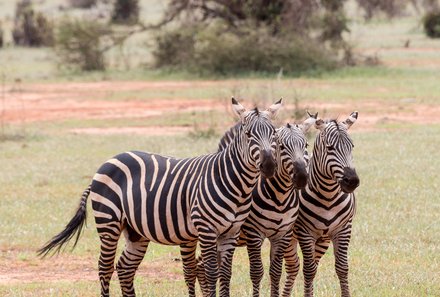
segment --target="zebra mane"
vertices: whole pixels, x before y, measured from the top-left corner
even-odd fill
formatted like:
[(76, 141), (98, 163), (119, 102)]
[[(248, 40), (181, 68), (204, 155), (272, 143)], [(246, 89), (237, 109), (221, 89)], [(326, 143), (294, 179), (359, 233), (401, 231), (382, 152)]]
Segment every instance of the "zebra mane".
[(260, 113), (260, 111), (258, 109), (258, 107), (255, 107), (253, 110), (258, 117)]

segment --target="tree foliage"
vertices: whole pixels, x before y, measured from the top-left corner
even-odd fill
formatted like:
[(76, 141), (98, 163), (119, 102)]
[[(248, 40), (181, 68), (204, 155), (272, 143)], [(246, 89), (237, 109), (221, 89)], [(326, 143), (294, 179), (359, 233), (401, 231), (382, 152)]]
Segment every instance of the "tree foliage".
[(139, 20), (139, 5), (138, 0), (116, 0), (114, 6), (112, 16), (112, 22), (122, 24), (134, 24), (138, 22)]
[(36, 12), (33, 8), (30, 0), (21, 0), (23, 1), (17, 2), (14, 23), (14, 27), (12, 33), (14, 42), (16, 45), (29, 46), (52, 46), (54, 39), (54, 26), (52, 22), (40, 12)]

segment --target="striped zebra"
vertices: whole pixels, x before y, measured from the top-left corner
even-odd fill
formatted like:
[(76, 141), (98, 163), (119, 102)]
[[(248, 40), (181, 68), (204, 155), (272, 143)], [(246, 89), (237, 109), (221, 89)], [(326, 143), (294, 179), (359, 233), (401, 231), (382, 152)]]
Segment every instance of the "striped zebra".
[[(271, 244), (270, 261), (271, 296), (279, 296), (279, 286), (281, 275), (284, 250), (289, 244), (292, 236), (293, 225), (298, 215), (299, 201), (297, 190), (306, 186), (308, 174), (306, 169), (307, 141), (305, 134), (317, 119), (317, 114), (313, 115), (309, 114), (309, 118), (300, 125), (294, 125), (288, 124), (277, 129), (277, 156), (278, 170), (272, 178), (260, 178), (257, 185), (252, 194), (252, 203), (249, 215), (241, 228), (239, 246), (247, 246), (250, 264), (250, 274), (253, 285), (253, 296), (259, 296), (260, 285), (264, 272), (261, 256), (261, 249), (264, 239), (268, 238)], [(219, 144), (219, 150), (224, 150), (234, 137), (238, 130), (237, 124), (224, 135)], [(198, 277), (203, 289), (203, 274)], [(222, 263), (233, 259), (221, 259)], [(203, 269), (203, 264), (199, 264), (199, 269)]]
[(272, 144), (275, 140), (275, 130), (271, 121), (281, 107), (281, 99), (264, 111), (246, 109), (232, 97), (232, 108), (241, 120), (239, 131), (229, 147), (221, 152), (192, 158), (178, 159), (150, 153), (138, 152), (128, 152), (117, 155), (103, 164), (94, 176), (91, 184), (83, 194), (78, 210), (64, 230), (49, 241), (38, 252), (42, 257), (54, 249), (58, 250), (76, 234), (76, 244), (86, 217), (86, 206), (87, 198), (90, 194), (96, 224), (101, 243), (101, 251), (99, 261), (99, 275), (101, 286), (101, 296), (109, 296), (109, 283), (114, 270), (114, 261), (119, 238), (122, 232), (127, 242), (116, 266), (123, 296), (135, 296), (133, 281), (135, 273), (144, 256), (150, 241), (167, 245), (180, 245), (185, 281), (188, 287), (189, 296), (195, 296), (195, 286), (197, 267), (195, 253), (198, 239), (200, 244), (202, 256), (205, 260), (206, 276), (210, 296), (216, 296), (216, 281), (222, 274), (217, 265), (217, 252), (226, 252), (234, 242), (237, 231), (247, 216), (251, 202), (251, 194), (261, 174), (270, 178), (276, 169), (275, 154)]
[(290, 296), (291, 290), (299, 268), (299, 261), (296, 251), (298, 241), (303, 255), (304, 292), (306, 297), (313, 296), (313, 282), (320, 258), (324, 255), (331, 242), (333, 242), (336, 272), (340, 282), (341, 294), (344, 297), (350, 296), (348, 280), (348, 249), (351, 236), (352, 220), (356, 209), (354, 190), (359, 186), (360, 180), (354, 168), (352, 153), (354, 145), (347, 131), (358, 118), (358, 112), (353, 112), (345, 121), (339, 122), (335, 120), (327, 121), (317, 120), (315, 125), (320, 131), (316, 138), (309, 167), (309, 181), (305, 189), (301, 191), (299, 214), (294, 227), (294, 236), (288, 249), (285, 253), (286, 267), (288, 280), (284, 289), (283, 296)]

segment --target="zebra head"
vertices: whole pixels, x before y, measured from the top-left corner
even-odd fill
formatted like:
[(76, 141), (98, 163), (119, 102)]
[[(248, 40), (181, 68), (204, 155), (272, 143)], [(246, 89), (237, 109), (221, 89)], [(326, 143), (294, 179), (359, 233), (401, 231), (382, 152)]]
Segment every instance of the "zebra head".
[(313, 153), (314, 157), (318, 164), (312, 166), (318, 166), (320, 173), (326, 178), (331, 179), (337, 182), (344, 193), (352, 193), (359, 185), (360, 181), (353, 164), (353, 159), (352, 152), (354, 145), (347, 131), (357, 119), (358, 115), (358, 111), (354, 111), (346, 120), (339, 122), (332, 120), (327, 122), (320, 119), (315, 122), (316, 128), (321, 130), (316, 139)]
[(308, 112), (309, 118), (299, 125), (286, 123), (288, 124), (277, 129), (278, 158), (279, 170), (281, 176), (289, 176), (295, 188), (304, 188), (307, 184), (308, 179), (307, 164), (306, 157), (307, 159), (307, 145), (308, 147), (307, 139), (305, 135), (313, 124), (315, 123), (318, 114), (312, 115)]
[(276, 132), (271, 120), (275, 117), (282, 105), (281, 103), (282, 99), (281, 99), (272, 105), (265, 111), (260, 111), (256, 108), (248, 111), (236, 100), (232, 97), (232, 105), (234, 112), (241, 118), (241, 124), (239, 127), (238, 135), (243, 143), (243, 150), (245, 160), (252, 166), (259, 170), (264, 177), (269, 178), (273, 176), (277, 167), (275, 155), (275, 145), (274, 147)]

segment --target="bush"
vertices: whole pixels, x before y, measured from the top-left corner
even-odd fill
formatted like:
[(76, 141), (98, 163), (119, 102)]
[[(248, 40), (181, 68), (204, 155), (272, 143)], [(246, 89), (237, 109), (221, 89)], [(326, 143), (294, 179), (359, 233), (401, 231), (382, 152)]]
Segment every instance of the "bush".
[(54, 28), (53, 23), (40, 12), (35, 12), (32, 6), (31, 1), (27, 0), (22, 1), (17, 3), (16, 8), (16, 12), (12, 34), (15, 45), (30, 46), (52, 46), (54, 42)]
[(102, 48), (102, 38), (104, 38), (111, 32), (106, 25), (94, 20), (80, 19), (66, 19), (60, 23), (56, 39), (56, 52), (60, 60), (62, 66), (69, 68), (78, 68), (85, 71), (100, 70), (104, 70), (105, 68), (104, 52)]
[(287, 74), (297, 74), (313, 70), (330, 69), (336, 67), (335, 55), (319, 46), (315, 41), (298, 36), (294, 37), (290, 34), (274, 36), (265, 30), (249, 30), (238, 35), (221, 31), (219, 27), (200, 30), (196, 27), (187, 27), (182, 30), (169, 31), (156, 36), (156, 48), (153, 53), (156, 67), (166, 67), (176, 69), (187, 69), (202, 74), (218, 74), (222, 75), (253, 72), (273, 73), (282, 71)]
[(438, 12), (433, 12), (426, 14), (423, 20), (424, 28), (426, 35), (432, 38), (440, 38), (440, 11)]
[(138, 22), (139, 18), (139, 5), (138, 0), (116, 0), (114, 6), (112, 16), (112, 22), (122, 24), (134, 24)]
[(97, 1), (98, 0), (69, 0), (70, 5), (75, 8), (79, 8), (86, 9), (90, 8), (96, 5)]

